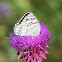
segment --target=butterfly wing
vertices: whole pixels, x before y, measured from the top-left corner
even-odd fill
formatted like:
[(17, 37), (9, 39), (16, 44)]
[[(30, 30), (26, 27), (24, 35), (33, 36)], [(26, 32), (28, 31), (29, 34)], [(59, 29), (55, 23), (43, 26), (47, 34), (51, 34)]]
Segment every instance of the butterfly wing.
[(40, 24), (38, 20), (34, 14), (30, 12), (29, 12), (25, 14), (20, 21), (16, 24), (15, 23), (14, 32), (15, 34), (21, 36), (25, 36), (30, 35), (34, 36), (40, 34)]

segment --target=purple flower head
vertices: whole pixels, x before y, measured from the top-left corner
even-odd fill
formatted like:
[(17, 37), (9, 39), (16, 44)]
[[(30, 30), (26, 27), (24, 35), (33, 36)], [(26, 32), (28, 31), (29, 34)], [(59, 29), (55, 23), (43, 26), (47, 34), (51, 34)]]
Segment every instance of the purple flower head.
[(3, 15), (7, 16), (9, 14), (10, 10), (10, 6), (6, 3), (0, 3), (0, 13)]
[(43, 58), (46, 59), (47, 59), (46, 54), (48, 54), (48, 51), (45, 49), (49, 48), (48, 44), (46, 43), (49, 42), (51, 39), (50, 34), (49, 30), (48, 30), (46, 25), (43, 24), (43, 22), (41, 22), (40, 29), (40, 34), (39, 34), (35, 36), (27, 35), (29, 36), (20, 36), (15, 34), (13, 31), (12, 35), (11, 33), (9, 39), (11, 46), (12, 49), (16, 49), (16, 52), (17, 50), (19, 57), (18, 55), (18, 59), (21, 58), (27, 62), (31, 62), (29, 61), (34, 62), (42, 62)]

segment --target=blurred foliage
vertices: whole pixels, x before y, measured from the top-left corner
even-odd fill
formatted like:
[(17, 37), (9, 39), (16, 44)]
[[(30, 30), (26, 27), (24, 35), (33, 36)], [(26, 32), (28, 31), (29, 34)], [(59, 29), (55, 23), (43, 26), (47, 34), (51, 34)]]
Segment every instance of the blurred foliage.
[(20, 59), (19, 61), (17, 58), (18, 57), (17, 54), (15, 50), (10, 49), (10, 46), (8, 42), (7, 43), (7, 39), (5, 39), (5, 37), (9, 37), (9, 32), (12, 32), (13, 30), (13, 26), (14, 28), (15, 23), (17, 23), (23, 15), (24, 14), (27, 12), (33, 12), (37, 17), (40, 21), (42, 21), (47, 24), (48, 28), (51, 32), (51, 35), (52, 41), (48, 43), (50, 47), (48, 50), (50, 54), (48, 55), (47, 56), (47, 60), (43, 60), (43, 62), (62, 62), (62, 0), (0, 0), (0, 62), (24, 62)]

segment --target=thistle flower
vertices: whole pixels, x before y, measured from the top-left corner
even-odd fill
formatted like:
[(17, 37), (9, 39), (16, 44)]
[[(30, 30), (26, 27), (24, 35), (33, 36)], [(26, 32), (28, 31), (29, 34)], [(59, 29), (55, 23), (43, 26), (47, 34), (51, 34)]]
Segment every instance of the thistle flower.
[[(18, 59), (21, 58), (27, 62), (42, 62), (43, 58), (46, 59), (47, 59), (46, 54), (48, 54), (48, 51), (45, 49), (49, 48), (49, 47), (47, 43), (48, 42), (51, 40), (50, 33), (48, 29), (47, 30), (47, 25), (45, 24), (44, 26), (43, 22), (41, 22), (40, 29), (40, 33), (39, 33), (36, 35), (30, 35), (32, 34), (28, 35), (25, 36), (25, 33), (22, 37), (22, 35), (20, 36), (21, 35), (16, 35), (14, 32), (10, 34), (10, 37), (8, 38), (10, 42), (11, 46), (12, 49), (16, 49), (17, 52), (19, 56), (18, 55)], [(22, 24), (22, 23), (21, 22), (21, 24)], [(16, 25), (15, 24), (15, 26), (16, 26)], [(31, 26), (31, 25), (30, 24), (30, 26)], [(18, 33), (18, 32), (17, 31), (17, 33)], [(19, 34), (20, 34), (20, 33), (19, 32)]]
[(10, 12), (10, 6), (6, 3), (0, 3), (0, 14), (6, 16), (8, 16)]

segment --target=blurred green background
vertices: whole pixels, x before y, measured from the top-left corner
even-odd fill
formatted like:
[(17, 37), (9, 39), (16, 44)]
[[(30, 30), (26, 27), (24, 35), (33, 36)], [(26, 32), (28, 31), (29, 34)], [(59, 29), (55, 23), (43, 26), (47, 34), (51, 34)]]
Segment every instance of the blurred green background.
[(0, 62), (25, 62), (20, 59), (19, 61), (17, 58), (18, 57), (16, 51), (14, 49), (10, 49), (10, 45), (7, 40), (7, 39), (4, 38), (5, 35), (5, 37), (9, 37), (9, 36), (8, 32), (12, 32), (13, 30), (14, 25), (18, 22), (21, 17), (27, 12), (31, 12), (35, 14), (39, 20), (47, 24), (48, 28), (51, 32), (51, 35), (52, 41), (48, 43), (50, 47), (48, 50), (50, 54), (46, 55), (47, 56), (47, 60), (43, 60), (43, 62), (62, 62), (62, 0), (0, 0)]

